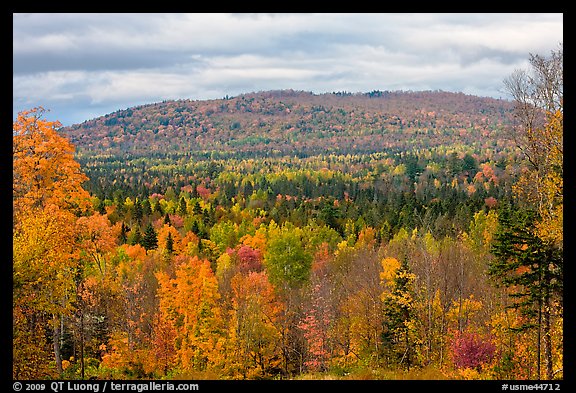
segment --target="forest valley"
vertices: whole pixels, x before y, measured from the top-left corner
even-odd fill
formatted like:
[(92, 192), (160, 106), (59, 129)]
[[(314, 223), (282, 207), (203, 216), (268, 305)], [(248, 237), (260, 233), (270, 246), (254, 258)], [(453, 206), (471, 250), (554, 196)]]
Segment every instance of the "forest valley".
[[(563, 116), (561, 87), (545, 83), (551, 94), (530, 96), (529, 106), (518, 93), (512, 102), (441, 92), (391, 92), (314, 94), (290, 91), (257, 93), (214, 101), (172, 101), (128, 109), (69, 128), (43, 119), (42, 107), (20, 113), (13, 125), (13, 375), (14, 379), (563, 379)], [(506, 81), (512, 93), (541, 90), (528, 88), (543, 78), (523, 78), (528, 74), (515, 74)], [(561, 51), (550, 58), (531, 56), (531, 63), (538, 76), (561, 63)]]

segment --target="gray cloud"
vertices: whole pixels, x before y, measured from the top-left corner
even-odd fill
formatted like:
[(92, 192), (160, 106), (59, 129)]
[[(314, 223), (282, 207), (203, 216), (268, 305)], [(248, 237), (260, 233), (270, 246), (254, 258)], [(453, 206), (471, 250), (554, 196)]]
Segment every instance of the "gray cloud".
[(500, 97), (502, 81), (515, 69), (527, 67), (529, 53), (547, 54), (563, 40), (563, 14), (14, 14), (13, 19), (13, 101), (15, 113), (39, 105), (52, 109), (50, 114), (67, 125), (130, 106), (167, 99), (187, 98), (209, 99), (261, 90), (288, 88), (317, 92), (389, 90), (404, 89), (416, 90), (437, 89)]
[(200, 65), (198, 60), (192, 59), (192, 54), (173, 51), (140, 51), (127, 48), (106, 51), (98, 50), (87, 52), (71, 51), (26, 53), (13, 57), (14, 74), (31, 74), (50, 71), (69, 71), (76, 70), (93, 71), (128, 70), (151, 69), (176, 66), (180, 64)]

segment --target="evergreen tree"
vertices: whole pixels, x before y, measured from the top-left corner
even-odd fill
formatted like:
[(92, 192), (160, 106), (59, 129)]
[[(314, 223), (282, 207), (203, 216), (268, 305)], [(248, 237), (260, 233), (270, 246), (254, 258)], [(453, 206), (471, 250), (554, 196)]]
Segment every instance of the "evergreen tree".
[(171, 254), (172, 254), (174, 250), (173, 246), (174, 246), (173, 238), (172, 237), (171, 232), (169, 232), (166, 240), (166, 244), (165, 247), (168, 253)]
[(149, 223), (146, 227), (143, 238), (142, 239), (140, 244), (147, 250), (156, 249), (158, 244), (157, 235), (157, 234), (151, 223)]
[(194, 220), (191, 225), (191, 229), (190, 229), (194, 234), (198, 235), (200, 232), (200, 228), (197, 220)]
[(136, 198), (134, 205), (134, 218), (138, 221), (136, 222), (140, 223), (143, 217), (143, 210), (140, 202), (138, 198)]
[(105, 215), (106, 213), (105, 204), (103, 200), (98, 200), (98, 202), (96, 206), (96, 210), (102, 215)]
[(128, 230), (128, 228), (124, 222), (122, 222), (119, 237), (118, 235), (118, 240), (120, 244), (124, 244), (127, 242), (128, 238), (127, 234)]
[(144, 216), (146, 216), (150, 215), (152, 212), (150, 203), (147, 197), (141, 202), (142, 212)]
[(551, 303), (553, 299), (561, 297), (563, 282), (562, 274), (563, 266), (563, 256), (559, 249), (543, 242), (534, 232), (535, 214), (530, 211), (520, 210), (512, 211), (511, 206), (506, 206), (499, 212), (499, 229), (495, 235), (492, 251), (495, 258), (489, 267), (488, 273), (500, 281), (497, 283), (511, 289), (510, 297), (514, 300), (510, 308), (516, 308), (527, 317), (526, 322), (515, 330), (522, 331), (533, 329), (537, 329), (537, 358), (538, 378), (541, 378), (541, 341), (544, 337), (544, 350), (546, 358), (548, 378), (551, 373), (551, 355), (552, 351), (550, 337)]
[(159, 212), (160, 215), (164, 215), (164, 211), (163, 211), (161, 203), (158, 201), (156, 201), (152, 206), (152, 210), (155, 212)]
[(340, 226), (337, 220), (341, 217), (341, 213), (339, 209), (334, 206), (334, 198), (329, 198), (323, 202), (319, 212), (319, 217), (324, 221), (326, 225), (340, 232)]
[(185, 217), (187, 214), (187, 204), (185, 199), (183, 198), (185, 197), (181, 197), (179, 200), (178, 213), (180, 216)]
[(415, 348), (414, 332), (413, 297), (413, 284), (416, 277), (411, 270), (405, 257), (400, 264), (395, 258), (385, 258), (383, 262), (384, 271), (383, 275), (390, 278), (385, 280), (390, 291), (383, 294), (384, 312), (384, 328), (382, 333), (382, 337), (385, 350), (393, 356), (393, 361), (397, 361), (401, 364), (405, 364), (409, 371), (414, 358)]
[(202, 214), (202, 209), (198, 200), (195, 200), (193, 206), (193, 213), (194, 215), (198, 215)]
[(192, 198), (198, 198), (199, 196), (199, 194), (197, 190), (197, 185), (195, 183), (191, 183), (192, 188), (191, 197)]

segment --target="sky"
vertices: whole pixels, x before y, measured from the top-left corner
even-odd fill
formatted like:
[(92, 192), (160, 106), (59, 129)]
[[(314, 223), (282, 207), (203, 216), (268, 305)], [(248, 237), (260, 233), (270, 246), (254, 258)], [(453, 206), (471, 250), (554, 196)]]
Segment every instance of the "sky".
[(267, 90), (290, 89), (321, 93), (343, 91), (354, 93), (378, 90), (438, 90), (509, 99), (503, 84), (504, 79), (518, 69), (529, 70), (529, 54), (547, 56), (563, 42), (563, 13), (557, 13), (424, 13), (420, 14), (384, 13), (309, 13), (252, 14), (198, 13), (194, 14), (120, 13), (13, 14), (13, 119), (21, 111), (41, 106), (47, 110), (44, 118), (58, 121), (67, 126), (133, 106), (174, 99), (207, 100)]

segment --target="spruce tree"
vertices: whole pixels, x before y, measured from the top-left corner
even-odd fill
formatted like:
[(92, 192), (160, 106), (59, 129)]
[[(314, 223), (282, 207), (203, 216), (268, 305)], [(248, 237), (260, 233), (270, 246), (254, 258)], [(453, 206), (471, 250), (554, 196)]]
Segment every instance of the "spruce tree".
[(196, 215), (201, 215), (202, 213), (202, 209), (198, 200), (195, 200), (193, 206), (193, 214)]
[(149, 223), (146, 227), (143, 238), (142, 239), (141, 244), (147, 251), (152, 249), (156, 249), (158, 245), (157, 234), (153, 227), (151, 223)]
[(118, 238), (120, 244), (124, 244), (127, 242), (128, 238), (127, 236), (128, 228), (124, 222), (122, 222), (120, 232)]
[(401, 364), (405, 364), (409, 371), (414, 357), (415, 345), (413, 338), (414, 334), (412, 325), (414, 320), (413, 310), (414, 306), (413, 301), (413, 284), (416, 276), (412, 273), (406, 258), (404, 258), (395, 272), (390, 283), (390, 292), (384, 294), (384, 328), (382, 333), (382, 337), (384, 346), (396, 359)]
[(489, 267), (488, 273), (498, 280), (497, 284), (514, 290), (509, 294), (513, 301), (509, 307), (517, 309), (526, 317), (526, 322), (513, 330), (522, 331), (533, 329), (537, 329), (537, 367), (538, 379), (542, 378), (541, 373), (542, 339), (544, 339), (544, 352), (546, 357), (547, 373), (547, 379), (551, 374), (551, 328), (550, 324), (552, 299), (561, 297), (563, 281), (562, 274), (563, 258), (561, 250), (543, 242), (535, 233), (535, 225), (536, 213), (525, 210), (512, 210), (509, 205), (501, 209), (499, 216), (499, 227), (492, 248), (492, 253), (496, 257)]
[(166, 244), (165, 247), (168, 253), (171, 254), (172, 254), (174, 250), (173, 246), (174, 246), (173, 238), (172, 237), (171, 232), (169, 232), (166, 240)]
[(143, 217), (143, 212), (141, 204), (138, 198), (137, 197), (134, 203), (134, 218), (138, 221), (136, 222), (140, 223)]
[(185, 197), (181, 197), (179, 201), (178, 212), (179, 215), (183, 217), (185, 217), (187, 214), (187, 204), (185, 199), (183, 198)]

